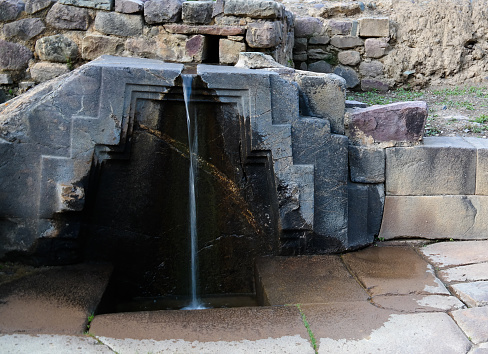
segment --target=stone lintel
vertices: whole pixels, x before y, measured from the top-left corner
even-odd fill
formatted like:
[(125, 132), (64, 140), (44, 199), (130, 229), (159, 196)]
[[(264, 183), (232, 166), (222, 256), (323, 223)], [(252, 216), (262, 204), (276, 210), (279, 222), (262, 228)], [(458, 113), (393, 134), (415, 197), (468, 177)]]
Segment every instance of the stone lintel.
[(169, 24), (164, 26), (165, 30), (171, 33), (182, 34), (196, 34), (228, 36), (237, 35), (241, 35), (245, 33), (245, 28), (240, 26), (218, 26), (206, 25), (202, 26), (194, 25)]

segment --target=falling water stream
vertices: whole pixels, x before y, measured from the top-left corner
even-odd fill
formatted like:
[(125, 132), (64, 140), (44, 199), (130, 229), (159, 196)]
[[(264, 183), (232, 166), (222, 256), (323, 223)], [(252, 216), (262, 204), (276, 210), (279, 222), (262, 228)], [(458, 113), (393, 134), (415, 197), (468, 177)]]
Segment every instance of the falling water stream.
[(198, 244), (197, 233), (197, 226), (195, 184), (197, 171), (198, 143), (196, 115), (190, 113), (190, 104), (192, 89), (193, 75), (182, 74), (183, 92), (186, 111), (190, 164), (189, 171), (189, 203), (190, 225), (190, 229), (191, 267), (191, 301), (189, 305), (182, 309), (187, 310), (204, 309), (205, 307), (197, 295), (198, 277), (198, 254), (197, 248)]

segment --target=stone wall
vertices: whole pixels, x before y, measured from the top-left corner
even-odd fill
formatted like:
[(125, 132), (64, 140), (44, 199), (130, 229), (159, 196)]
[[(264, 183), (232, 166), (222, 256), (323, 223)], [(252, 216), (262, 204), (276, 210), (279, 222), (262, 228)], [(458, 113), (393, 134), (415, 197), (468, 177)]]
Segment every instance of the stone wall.
[(105, 54), (158, 59), (171, 62), (235, 64), (240, 51), (260, 51), (270, 54), (279, 63), (291, 65), (293, 42), (293, 16), (279, 3), (272, 1), (230, 0), (224, 1), (134, 0), (0, 0), (0, 85), (19, 84), (22, 89), (61, 75), (82, 64)]

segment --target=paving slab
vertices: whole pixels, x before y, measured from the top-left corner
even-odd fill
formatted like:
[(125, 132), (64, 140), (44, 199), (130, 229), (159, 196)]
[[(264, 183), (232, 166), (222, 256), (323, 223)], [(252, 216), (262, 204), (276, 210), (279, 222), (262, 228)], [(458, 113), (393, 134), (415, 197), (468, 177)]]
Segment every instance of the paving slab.
[(477, 282), (472, 282), (455, 284), (451, 286), (455, 294), (464, 302), (471, 307), (488, 306), (488, 281), (479, 281)]
[(95, 316), (90, 327), (90, 333), (100, 337), (109, 337), (119, 339), (144, 339), (161, 341), (168, 340), (182, 340), (191, 342), (195, 341), (204, 342), (256, 340), (272, 338), (279, 338), (298, 335), (307, 341), (309, 337), (296, 306), (281, 306), (279, 307), (257, 307), (223, 308), (183, 311), (152, 311), (108, 314)]
[(435, 275), (431, 265), (421, 258), (412, 247), (370, 247), (360, 251), (348, 253), (343, 255), (343, 260), (373, 296), (384, 295), (404, 295), (416, 293), (419, 294), (442, 294), (451, 295), (445, 287)]
[(440, 279), (447, 283), (456, 282), (477, 281), (488, 280), (488, 262), (486, 263), (479, 263), (468, 265), (450, 268), (442, 270), (437, 273)]
[(454, 319), (459, 326), (470, 339), (473, 343), (478, 344), (485, 342), (488, 342), (488, 307), (479, 307), (475, 308), (464, 309), (455, 311), (454, 310), (451, 314)]
[(466, 307), (459, 299), (454, 296), (438, 295), (423, 295), (413, 294), (411, 295), (381, 296), (376, 296), (372, 298), (372, 302), (381, 308), (393, 310), (404, 313), (431, 312), (440, 312), (451, 311), (464, 308)]
[(12, 333), (81, 334), (85, 331), (89, 315), (94, 312), (106, 288), (112, 269), (111, 265), (81, 264), (80, 265), (56, 267), (48, 267), (11, 282), (0, 284), (0, 333), (8, 334)]
[(299, 303), (320, 303), (368, 300), (368, 294), (348, 271), (340, 257), (328, 255), (324, 256), (275, 257), (265, 257), (257, 260), (256, 265), (257, 292), (259, 301), (264, 305), (279, 305)]
[(421, 248), (420, 251), (426, 256), (430, 263), (441, 268), (446, 267), (465, 265), (484, 262), (488, 262), (488, 240), (483, 240), (481, 241), (469, 241), (443, 242), (435, 243)]
[(110, 348), (102, 344), (94, 338), (86, 336), (49, 335), (47, 334), (38, 335), (18, 334), (12, 334), (8, 335), (0, 335), (0, 343), (1, 353), (6, 354), (23, 354), (27, 353), (46, 354), (60, 353), (81, 354), (86, 354), (97, 353), (103, 354), (114, 353)]
[(472, 347), (468, 354), (488, 354), (488, 343), (483, 343), (476, 346)]

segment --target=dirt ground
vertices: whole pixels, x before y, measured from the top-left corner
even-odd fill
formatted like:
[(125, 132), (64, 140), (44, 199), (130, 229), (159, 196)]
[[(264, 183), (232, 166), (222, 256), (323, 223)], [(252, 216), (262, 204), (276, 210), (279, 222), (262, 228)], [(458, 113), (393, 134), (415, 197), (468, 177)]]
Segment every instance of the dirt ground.
[(426, 101), (428, 105), (428, 118), (425, 130), (425, 136), (458, 136), (487, 138), (488, 134), (488, 87), (484, 86), (472, 86), (468, 87), (444, 87), (430, 88), (418, 91), (401, 89), (389, 91), (387, 93), (367, 92), (347, 92), (347, 99), (357, 100), (371, 105), (378, 104), (386, 104), (396, 102), (417, 100)]

